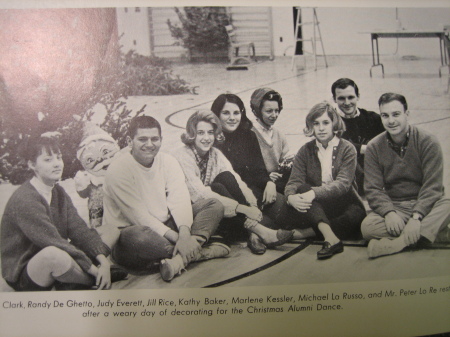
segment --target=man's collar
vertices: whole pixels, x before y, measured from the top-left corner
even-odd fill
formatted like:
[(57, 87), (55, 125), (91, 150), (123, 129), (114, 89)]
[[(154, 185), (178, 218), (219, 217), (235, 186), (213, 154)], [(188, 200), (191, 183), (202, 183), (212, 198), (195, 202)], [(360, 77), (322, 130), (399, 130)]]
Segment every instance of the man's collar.
[(336, 103), (336, 109), (338, 113), (340, 116), (341, 117), (345, 119), (350, 119), (355, 118), (360, 116), (360, 112), (359, 108), (356, 108), (356, 112), (353, 116), (349, 116), (344, 113)]
[(405, 140), (402, 144), (398, 144), (394, 141), (389, 132), (386, 131), (387, 137), (388, 142), (395, 146), (406, 146), (408, 143), (410, 137), (411, 127), (412, 126), (408, 125), (408, 131), (407, 131)]

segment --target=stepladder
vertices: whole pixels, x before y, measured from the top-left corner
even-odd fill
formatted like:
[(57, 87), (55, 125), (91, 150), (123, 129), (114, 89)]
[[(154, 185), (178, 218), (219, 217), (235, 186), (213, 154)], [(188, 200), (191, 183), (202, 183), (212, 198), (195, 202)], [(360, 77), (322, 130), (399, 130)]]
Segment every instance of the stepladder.
[[(318, 19), (316, 7), (296, 7), (296, 14), (294, 40), (295, 45), (294, 50), (294, 54), (292, 57), (291, 68), (293, 71), (296, 66), (296, 62), (299, 57), (303, 57), (306, 67), (306, 55), (311, 55), (314, 63), (314, 69), (316, 72), (318, 63), (318, 57), (323, 57), (325, 66), (328, 67), (327, 61), (320, 29), (320, 23)], [(302, 45), (302, 55), (297, 55), (296, 53), (297, 47), (300, 42)], [(312, 14), (312, 21), (306, 21), (306, 17), (311, 17)], [(319, 45), (321, 49), (321, 54), (318, 53)]]

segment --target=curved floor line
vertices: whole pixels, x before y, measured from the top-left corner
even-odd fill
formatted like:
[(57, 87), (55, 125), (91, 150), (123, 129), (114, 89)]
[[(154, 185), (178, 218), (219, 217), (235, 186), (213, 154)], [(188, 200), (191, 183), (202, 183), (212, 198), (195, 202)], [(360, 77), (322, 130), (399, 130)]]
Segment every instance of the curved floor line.
[(420, 125), (436, 122), (448, 119), (450, 119), (450, 117), (446, 117), (442, 118), (429, 121), (419, 122), (421, 123), (415, 123), (412, 125)]
[[(197, 104), (193, 106), (178, 110), (170, 114), (165, 118), (165, 122), (169, 125), (176, 128), (185, 129), (185, 127), (179, 126), (175, 124), (173, 124), (170, 120), (173, 116), (180, 112), (194, 108), (205, 104), (213, 102), (213, 100), (208, 101)], [(292, 76), (278, 80), (263, 84), (262, 86), (258, 86), (253, 88), (249, 88), (236, 93), (236, 95), (246, 92), (250, 90), (254, 90), (258, 88), (265, 87), (275, 83), (277, 83), (294, 78), (302, 76), (309, 73), (313, 71), (314, 70), (309, 70), (311, 71), (306, 71), (302, 73)]]
[(210, 288), (217, 287), (236, 281), (255, 274), (271, 267), (287, 259), (296, 254), (304, 249), (309, 246), (312, 240), (307, 240), (298, 246), (289, 252), (274, 260), (269, 263), (247, 272), (225, 280), (203, 287), (204, 288)]

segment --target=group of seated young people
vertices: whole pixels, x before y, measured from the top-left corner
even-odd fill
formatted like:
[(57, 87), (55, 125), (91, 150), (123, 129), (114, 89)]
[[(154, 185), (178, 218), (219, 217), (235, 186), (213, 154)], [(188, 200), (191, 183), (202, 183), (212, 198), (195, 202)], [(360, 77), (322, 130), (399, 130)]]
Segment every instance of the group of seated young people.
[[(57, 183), (61, 176), (63, 164), (56, 141), (45, 136), (29, 142), (25, 157), (35, 176), (14, 192), (5, 209), (1, 226), (2, 276), (17, 291), (90, 288), (109, 289), (111, 282), (125, 278), (128, 273), (120, 267), (110, 265), (109, 254), (114, 262), (130, 271), (150, 270), (159, 266), (162, 279), (169, 282), (192, 262), (224, 257), (230, 253), (229, 243), (246, 240), (248, 248), (256, 255), (294, 240), (313, 238), (324, 242), (317, 254), (317, 259), (326, 259), (344, 251), (343, 240), (369, 240), (368, 253), (370, 258), (397, 253), (409, 246), (428, 247), (435, 242), (449, 242), (450, 200), (444, 197), (442, 151), (435, 137), (408, 123), (409, 112), (405, 97), (394, 93), (383, 94), (378, 101), (380, 114), (358, 108), (359, 90), (354, 81), (343, 77), (332, 84), (333, 104), (325, 101), (313, 106), (306, 117), (304, 133), (313, 139), (301, 147), (295, 156), (290, 155), (286, 136), (274, 126), (283, 108), (282, 95), (270, 88), (258, 88), (251, 96), (250, 107), (256, 118), (255, 124), (249, 121), (243, 101), (235, 94), (220, 94), (213, 103), (210, 111), (197, 111), (189, 117), (180, 145), (169, 154), (160, 151), (163, 139), (160, 123), (151, 116), (135, 116), (129, 124), (126, 148), (109, 163), (113, 149), (103, 144), (98, 164), (108, 159), (106, 174), (100, 185), (100, 211), (91, 212), (101, 216), (95, 225), (87, 226), (79, 216), (69, 197)], [(108, 135), (88, 139), (94, 142), (109, 141)], [(364, 194), (371, 209), (367, 215), (362, 199)], [(86, 141), (79, 152), (86, 151)]]

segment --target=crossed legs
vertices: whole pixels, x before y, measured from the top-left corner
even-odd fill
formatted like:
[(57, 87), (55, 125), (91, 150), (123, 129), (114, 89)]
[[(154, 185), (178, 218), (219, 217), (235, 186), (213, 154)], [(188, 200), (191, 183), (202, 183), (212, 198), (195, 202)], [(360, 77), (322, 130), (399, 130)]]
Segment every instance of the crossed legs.
[[(125, 267), (134, 270), (146, 270), (151, 269), (163, 259), (168, 259), (172, 257), (174, 246), (169, 240), (153, 231), (148, 227), (135, 225), (126, 228), (121, 231), (119, 239), (112, 252), (114, 260)], [(191, 230), (191, 235), (195, 236), (197, 240), (200, 244), (205, 244), (216, 230), (223, 215), (223, 207), (221, 203), (214, 199), (206, 199), (198, 202), (193, 205), (194, 221)], [(177, 231), (176, 225), (172, 219), (165, 224), (170, 228)]]
[[(244, 228), (249, 234), (249, 248), (256, 254), (264, 254), (266, 247), (274, 247), (284, 243), (293, 235), (290, 232), (281, 230), (277, 231), (273, 229), (275, 225), (272, 219), (265, 214), (263, 214), (262, 220), (258, 222), (249, 220), (241, 213), (236, 216), (222, 221), (222, 229), (224, 236), (232, 239), (242, 239), (245, 234)], [(211, 185), (211, 189), (215, 192), (221, 195), (232, 199), (243, 205), (248, 205), (247, 201), (240, 188), (235, 178), (231, 173), (226, 171), (219, 174)], [(281, 205), (284, 199), (278, 202)], [(258, 198), (258, 196), (253, 189), (253, 191)]]
[[(362, 222), (361, 227), (363, 238), (369, 241), (369, 257), (375, 257), (397, 253), (401, 251), (408, 246), (404, 238), (403, 233), (396, 237), (388, 233), (384, 217), (383, 217), (372, 211)], [(450, 199), (446, 198), (442, 198), (436, 202), (428, 215), (422, 220), (420, 232), (421, 238), (420, 240), (428, 243), (432, 243), (436, 241), (447, 241), (447, 239), (440, 240), (440, 235), (449, 233), (448, 226), (450, 222)], [(409, 201), (393, 202), (396, 213), (400, 216), (405, 223), (407, 223), (413, 211), (415, 201)]]

